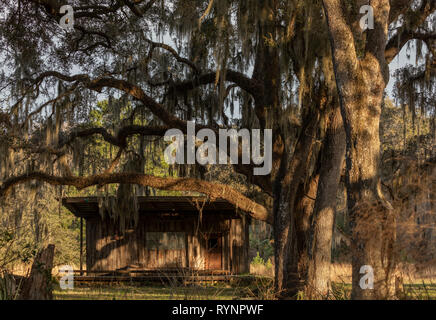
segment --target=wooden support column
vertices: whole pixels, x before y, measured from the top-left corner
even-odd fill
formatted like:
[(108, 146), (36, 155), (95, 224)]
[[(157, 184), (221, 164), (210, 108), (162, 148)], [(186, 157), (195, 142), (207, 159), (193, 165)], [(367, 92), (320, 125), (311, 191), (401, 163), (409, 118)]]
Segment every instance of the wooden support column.
[(82, 277), (83, 273), (83, 217), (81, 217), (80, 220), (80, 274)]

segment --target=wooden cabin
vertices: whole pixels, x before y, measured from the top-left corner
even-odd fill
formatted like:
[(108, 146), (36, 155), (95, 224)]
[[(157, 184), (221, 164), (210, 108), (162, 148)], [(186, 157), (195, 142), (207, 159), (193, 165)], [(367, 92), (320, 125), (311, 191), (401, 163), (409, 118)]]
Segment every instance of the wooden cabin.
[(149, 270), (188, 268), (196, 270), (225, 271), (235, 274), (245, 273), (249, 272), (248, 254), (249, 242), (249, 227), (248, 218), (227, 201), (219, 200), (208, 202), (203, 198), (191, 197), (138, 197), (139, 219), (136, 226), (121, 231), (118, 224), (108, 217), (102, 218), (99, 212), (98, 198), (94, 197), (64, 198), (62, 203), (76, 216), (80, 218), (81, 224), (81, 258), (83, 249), (83, 227), (86, 227), (86, 271)]

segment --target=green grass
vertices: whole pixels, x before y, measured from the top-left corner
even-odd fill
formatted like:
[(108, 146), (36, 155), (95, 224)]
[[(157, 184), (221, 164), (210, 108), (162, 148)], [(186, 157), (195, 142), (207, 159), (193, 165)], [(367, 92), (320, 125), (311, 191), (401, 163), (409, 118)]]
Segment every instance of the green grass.
[(58, 286), (54, 291), (54, 299), (59, 300), (231, 300), (237, 297), (239, 290), (234, 288), (221, 286), (205, 287), (196, 286), (190, 287), (169, 287), (145, 286), (141, 287), (137, 286), (120, 285), (118, 286), (81, 287), (70, 290), (61, 290)]
[(424, 283), (420, 284), (405, 284), (404, 286), (404, 290), (407, 298), (411, 299), (424, 300), (436, 300), (436, 284), (427, 284)]
[[(232, 286), (224, 284), (219, 284), (207, 286), (164, 286), (150, 285), (140, 286), (124, 284), (113, 285), (94, 285), (86, 287), (77, 287), (72, 290), (61, 290), (57, 285), (54, 290), (54, 299), (59, 300), (223, 300), (246, 299), (272, 299), (272, 293), (269, 283), (259, 283), (244, 286)], [(405, 284), (402, 299), (409, 300), (436, 300), (436, 284), (431, 284), (417, 283), (415, 284)], [(332, 300), (350, 300), (351, 284), (343, 283), (333, 283), (333, 294), (328, 298)]]
[(210, 282), (191, 284), (184, 284), (171, 281), (165, 284), (150, 283), (121, 283), (117, 282), (109, 283), (92, 283), (76, 285), (74, 289), (70, 290), (62, 290), (56, 280), (54, 283), (53, 295), (55, 300), (216, 300), (275, 299), (273, 281), (270, 277), (247, 275), (247, 277), (241, 277), (234, 279), (227, 283), (219, 282)]

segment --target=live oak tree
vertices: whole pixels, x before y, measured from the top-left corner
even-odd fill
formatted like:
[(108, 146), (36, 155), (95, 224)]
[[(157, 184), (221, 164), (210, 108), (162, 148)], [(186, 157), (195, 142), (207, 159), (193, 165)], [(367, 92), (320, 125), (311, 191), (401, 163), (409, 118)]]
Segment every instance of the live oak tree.
[[(389, 64), (405, 44), (412, 39), (424, 40), (429, 46), (428, 67), (432, 68), (434, 57), (434, 12), (436, 8), (436, 1), (395, 1), (381, 0), (369, 1), (374, 11), (374, 28), (363, 34), (357, 23), (352, 22), (355, 16), (355, 9), (367, 3), (367, 1), (352, 1), (347, 4), (338, 0), (324, 0), (323, 4), (327, 18), (335, 73), (347, 140), (347, 166), (346, 181), (349, 213), (352, 220), (352, 249), (353, 253), (352, 270), (353, 286), (352, 297), (356, 299), (369, 298), (384, 298), (392, 296), (392, 279), (395, 232), (395, 217), (392, 213), (392, 207), (383, 194), (380, 179), (380, 145), (379, 130), (381, 109), (385, 90), (389, 80)], [(359, 286), (361, 268), (366, 265), (371, 266), (374, 271), (375, 285), (374, 290), (364, 290)], [(369, 232), (358, 228), (366, 223), (371, 222), (372, 228)], [(427, 18), (433, 22), (426, 24)], [(435, 72), (428, 69), (428, 73)]]
[[(395, 1), (391, 9), (388, 1), (374, 1), (375, 29), (364, 34), (359, 28), (359, 8), (369, 1), (329, 1), (231, 0), (71, 1), (74, 11), (74, 27), (68, 32), (59, 27), (61, 1), (47, 0), (2, 1), (8, 15), (1, 25), (2, 57), (4, 61), (2, 79), (2, 106), (0, 110), (2, 181), (0, 196), (6, 196), (16, 185), (38, 180), (54, 185), (65, 185), (83, 189), (95, 186), (101, 191), (108, 184), (119, 184), (118, 199), (133, 199), (147, 187), (163, 190), (198, 192), (213, 198), (224, 198), (253, 218), (271, 223), (274, 228), (276, 290), (280, 296), (294, 296), (303, 289), (312, 298), (324, 297), (330, 290), (331, 241), (336, 202), (336, 194), (342, 173), (346, 139), (348, 204), (355, 226), (362, 204), (374, 203), (374, 198), (386, 207), (380, 225), (391, 231), (389, 208), (378, 187), (379, 115), (387, 80), (388, 64), (412, 38), (427, 43), (429, 61), (433, 58), (434, 31), (424, 25), (434, 10), (435, 1), (424, 1), (416, 8), (413, 1)], [(225, 179), (211, 179), (211, 168), (194, 165), (178, 165), (176, 177), (170, 172), (166, 176), (147, 174), (152, 154), (162, 154), (165, 146), (161, 138), (169, 128), (176, 128), (185, 132), (189, 120), (196, 120), (197, 129), (209, 128), (216, 132), (221, 128), (273, 129), (272, 173), (267, 176), (253, 176), (253, 165), (234, 164)], [(374, 257), (385, 252), (354, 232), (353, 297), (363, 298), (370, 294), (359, 290), (359, 267), (365, 263), (375, 267), (377, 277), (382, 277)], [(99, 101), (108, 101), (104, 122), (90, 124), (89, 119)], [(135, 219), (135, 207), (119, 208), (123, 201), (113, 211), (122, 218)], [(242, 177), (252, 191), (244, 193), (226, 182)], [(103, 153), (95, 152), (96, 144), (111, 151)], [(388, 26), (396, 24), (392, 36), (387, 35)], [(427, 63), (425, 81), (434, 64)], [(377, 295), (384, 294), (376, 281)], [(404, 98), (412, 90), (402, 90)]]

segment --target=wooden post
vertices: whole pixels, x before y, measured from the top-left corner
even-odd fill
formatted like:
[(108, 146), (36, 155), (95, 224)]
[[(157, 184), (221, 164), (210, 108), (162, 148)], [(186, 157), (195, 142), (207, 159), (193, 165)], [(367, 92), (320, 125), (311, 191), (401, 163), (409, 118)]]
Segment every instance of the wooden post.
[(250, 217), (244, 214), (243, 219), (244, 227), (243, 231), (245, 232), (243, 239), (244, 263), (244, 272), (249, 274), (250, 270), (249, 251), (249, 229), (251, 221)]
[(83, 273), (83, 219), (81, 216), (80, 221), (80, 274), (82, 277)]
[(53, 266), (53, 262), (55, 247), (53, 244), (49, 244), (46, 248), (40, 251), (36, 256), (32, 265), (30, 275), (29, 277), (24, 279), (20, 294), (20, 300), (53, 300), (52, 287), (52, 279), (51, 275)]

